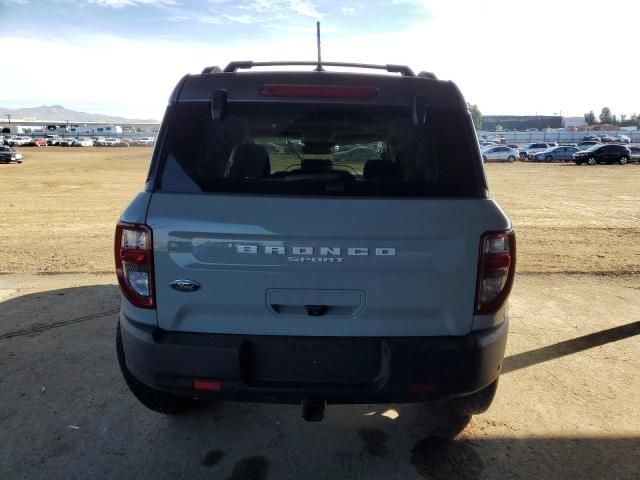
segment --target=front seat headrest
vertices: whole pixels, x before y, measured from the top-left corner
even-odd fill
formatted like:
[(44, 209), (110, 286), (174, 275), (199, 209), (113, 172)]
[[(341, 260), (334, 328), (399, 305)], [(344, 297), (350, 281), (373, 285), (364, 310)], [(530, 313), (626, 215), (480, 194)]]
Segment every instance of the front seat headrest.
[(228, 162), (225, 174), (225, 178), (240, 179), (249, 179), (264, 178), (268, 176), (271, 168), (269, 154), (264, 146), (257, 144), (240, 144), (234, 149)]

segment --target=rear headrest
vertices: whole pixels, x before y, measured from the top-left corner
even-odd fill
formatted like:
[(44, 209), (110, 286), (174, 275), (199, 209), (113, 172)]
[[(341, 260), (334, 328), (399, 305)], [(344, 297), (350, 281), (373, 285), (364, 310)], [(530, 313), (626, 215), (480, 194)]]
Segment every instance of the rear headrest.
[(254, 144), (239, 144), (233, 151), (227, 165), (225, 177), (234, 179), (259, 178), (264, 178), (270, 174), (270, 160), (267, 150), (262, 145)]
[(314, 159), (303, 159), (301, 163), (301, 171), (305, 173), (313, 174), (331, 172), (333, 164), (331, 160), (325, 159), (318, 160)]
[(395, 179), (400, 179), (402, 175), (399, 165), (389, 160), (370, 160), (365, 163), (363, 174), (364, 179), (374, 180)]

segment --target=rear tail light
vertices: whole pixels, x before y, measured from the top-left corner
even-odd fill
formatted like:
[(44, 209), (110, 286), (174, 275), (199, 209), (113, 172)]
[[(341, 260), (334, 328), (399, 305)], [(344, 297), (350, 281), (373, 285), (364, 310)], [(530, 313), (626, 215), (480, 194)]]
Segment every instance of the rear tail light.
[(147, 226), (139, 224), (131, 224), (120, 222), (116, 226), (115, 245), (115, 252), (116, 274), (123, 294), (135, 307), (146, 308), (155, 308), (155, 294), (154, 290), (152, 232)]
[(374, 98), (378, 96), (378, 89), (374, 87), (348, 86), (300, 85), (264, 85), (261, 92), (264, 96), (281, 97), (326, 98)]
[(496, 312), (504, 303), (508, 297), (513, 284), (515, 270), (516, 250), (515, 233), (511, 230), (501, 232), (487, 232), (481, 238), (476, 293), (475, 314), (490, 314)]

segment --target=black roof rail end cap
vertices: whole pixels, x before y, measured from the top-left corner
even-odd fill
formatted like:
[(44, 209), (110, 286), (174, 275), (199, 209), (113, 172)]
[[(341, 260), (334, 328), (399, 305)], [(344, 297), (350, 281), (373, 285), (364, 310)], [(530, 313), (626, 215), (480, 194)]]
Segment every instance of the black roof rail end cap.
[(204, 68), (201, 73), (203, 74), (218, 73), (222, 73), (222, 69), (218, 66), (217, 65), (215, 66), (209, 66)]
[(417, 76), (421, 78), (436, 79), (437, 79), (437, 76), (432, 72), (424, 71), (420, 71)]

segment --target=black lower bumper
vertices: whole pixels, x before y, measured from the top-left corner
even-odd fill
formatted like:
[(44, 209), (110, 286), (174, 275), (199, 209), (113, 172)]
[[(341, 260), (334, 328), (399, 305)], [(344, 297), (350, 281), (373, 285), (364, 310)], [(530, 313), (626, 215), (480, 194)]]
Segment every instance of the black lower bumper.
[[(508, 327), (507, 322), (493, 328), (458, 337), (310, 337), (209, 334), (171, 332), (134, 323), (121, 313), (120, 326), (127, 367), (136, 378), (151, 387), (178, 395), (246, 401), (285, 403), (299, 403), (303, 399), (317, 399), (332, 403), (398, 403), (457, 397), (472, 394), (491, 384), (499, 375), (505, 350)], [(193, 389), (193, 381), (201, 379), (221, 382), (221, 390), (213, 392)]]

